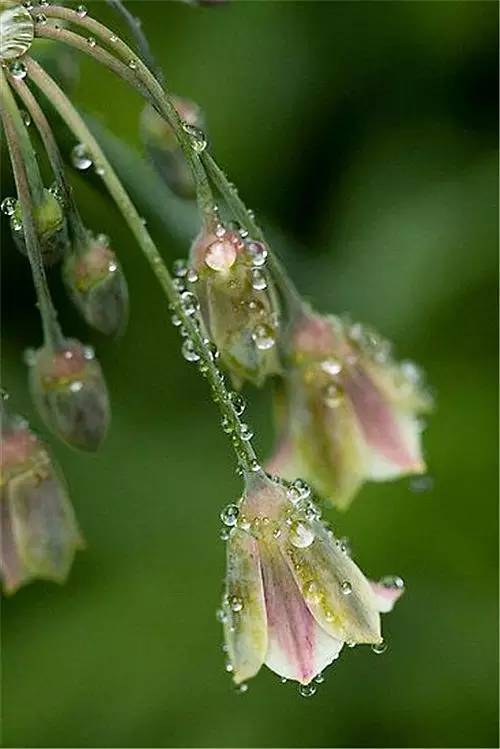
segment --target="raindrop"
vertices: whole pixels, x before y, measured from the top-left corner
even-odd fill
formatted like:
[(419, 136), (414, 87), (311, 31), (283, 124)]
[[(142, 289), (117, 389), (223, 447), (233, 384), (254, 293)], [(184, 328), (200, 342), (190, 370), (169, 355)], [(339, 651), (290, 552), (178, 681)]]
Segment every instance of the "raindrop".
[(188, 269), (188, 265), (185, 259), (181, 258), (174, 261), (173, 266), (173, 274), (177, 277), (181, 278), (186, 276)]
[(314, 532), (310, 526), (300, 521), (294, 521), (290, 528), (289, 538), (292, 545), (298, 548), (307, 548), (312, 544), (315, 538)]
[(83, 382), (76, 380), (78, 381), (74, 381), (69, 385), (69, 389), (72, 393), (76, 393), (82, 390), (83, 386)]
[(176, 327), (178, 327), (182, 325), (182, 321), (178, 315), (174, 313), (171, 317), (171, 320), (172, 324)]
[(388, 646), (386, 642), (382, 640), (380, 643), (376, 643), (371, 646), (372, 651), (376, 654), (382, 654), (386, 652)]
[(192, 292), (186, 291), (181, 294), (181, 298), (184, 310), (187, 315), (194, 315), (199, 308), (198, 298)]
[(321, 362), (321, 369), (327, 374), (331, 376), (335, 376), (339, 374), (342, 370), (342, 363), (336, 359), (332, 358), (328, 358)]
[(21, 61), (14, 61), (9, 67), (9, 71), (12, 76), (16, 79), (24, 79), (27, 74), (27, 70), (25, 64)]
[(89, 168), (93, 163), (85, 145), (80, 143), (73, 147), (71, 154), (71, 161), (74, 167), (80, 170), (85, 170)]
[(226, 416), (224, 416), (221, 421), (223, 431), (228, 434), (230, 434), (233, 430), (233, 426), (230, 419)]
[(252, 472), (257, 472), (259, 471), (261, 467), (259, 463), (256, 459), (253, 459), (250, 463), (250, 467)]
[(40, 25), (43, 25), (47, 23), (47, 18), (44, 14), (40, 13), (35, 16), (35, 22)]
[(222, 510), (220, 514), (220, 518), (225, 525), (231, 527), (235, 526), (237, 523), (239, 513), (239, 509), (237, 505), (233, 504), (229, 504)]
[(130, 59), (128, 63), (128, 67), (132, 70), (136, 70), (137, 66), (137, 63), (135, 59)]
[(325, 679), (325, 678), (322, 672), (321, 672), (314, 678), (314, 682), (318, 684), (324, 683)]
[(275, 344), (275, 338), (274, 331), (269, 325), (264, 324), (257, 325), (252, 334), (252, 338), (257, 348), (258, 349), (263, 351), (271, 349)]
[(229, 603), (230, 603), (230, 607), (233, 612), (240, 612), (243, 608), (243, 601), (240, 597), (236, 596), (232, 596)]
[(228, 528), (224, 527), (225, 528), (222, 528), (219, 534), (219, 536), (221, 540), (226, 541), (230, 538), (231, 532), (232, 531)]
[(118, 41), (118, 36), (114, 34), (110, 36), (110, 42), (115, 43)]
[(183, 122), (182, 125), (183, 130), (190, 136), (190, 140), (191, 146), (196, 153), (201, 153), (207, 148), (208, 142), (205, 133), (199, 128), (186, 122)]
[(92, 46), (92, 48), (96, 46), (96, 39), (93, 37), (88, 37), (87, 39), (87, 43), (88, 43), (91, 48)]
[(232, 404), (234, 410), (237, 416), (241, 416), (246, 408), (246, 404), (243, 396), (236, 392), (232, 392), (229, 394), (229, 398)]
[(379, 580), (379, 584), (386, 588), (390, 589), (399, 590), (404, 590), (404, 583), (403, 579), (399, 576), (385, 576)]
[(189, 362), (196, 362), (200, 360), (200, 356), (197, 352), (193, 343), (189, 338), (186, 338), (183, 343), (181, 348), (182, 354), (185, 360)]
[(10, 217), (15, 213), (17, 202), (16, 198), (11, 197), (7, 197), (3, 199), (0, 205), (0, 209), (3, 214)]
[(240, 424), (240, 436), (243, 441), (249, 441), (251, 440), (253, 436), (253, 432), (249, 426), (245, 423)]
[(25, 110), (21, 110), (20, 113), (23, 121), (26, 127), (29, 127), (31, 124), (31, 117), (29, 113)]
[(265, 275), (261, 269), (257, 267), (258, 268), (252, 268), (251, 272), (252, 280), (252, 286), (254, 290), (259, 291), (264, 291), (267, 287), (267, 281)]
[(254, 241), (250, 241), (247, 246), (247, 250), (251, 258), (253, 265), (257, 267), (261, 267), (265, 264), (268, 254), (268, 252), (264, 244), (260, 242)]
[(244, 683), (238, 685), (237, 686), (236, 684), (234, 688), (237, 694), (244, 694), (249, 691), (247, 690), (249, 689), (248, 684)]
[(86, 360), (93, 360), (95, 357), (95, 352), (92, 346), (85, 346), (83, 350), (83, 355)]
[(343, 581), (341, 585), (341, 590), (344, 595), (350, 595), (352, 592), (352, 586), (350, 582), (348, 581)]
[(317, 688), (314, 684), (310, 683), (311, 684), (303, 685), (303, 684), (299, 686), (299, 694), (303, 697), (309, 697), (314, 696), (317, 690)]
[(342, 388), (334, 383), (329, 383), (323, 390), (323, 401), (328, 408), (336, 408), (342, 404), (343, 398), (343, 392)]
[(306, 499), (311, 495), (311, 490), (308, 484), (302, 479), (298, 478), (292, 482), (291, 487), (298, 493), (299, 499)]
[(187, 281), (192, 284), (197, 282), (199, 277), (197, 271), (190, 267), (187, 273)]
[(88, 11), (87, 12), (87, 8), (83, 5), (79, 5), (76, 9), (76, 12), (79, 17), (82, 18), (86, 16)]
[(95, 169), (95, 173), (99, 176), (104, 176), (105, 172), (105, 171), (104, 167), (96, 165)]

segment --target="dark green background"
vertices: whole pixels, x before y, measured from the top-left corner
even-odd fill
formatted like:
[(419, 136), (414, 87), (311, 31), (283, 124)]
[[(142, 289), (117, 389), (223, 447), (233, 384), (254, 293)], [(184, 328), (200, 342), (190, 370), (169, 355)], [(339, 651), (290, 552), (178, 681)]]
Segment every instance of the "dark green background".
[[(424, 441), (434, 488), (428, 493), (411, 493), (408, 481), (365, 487), (346, 516), (328, 512), (337, 533), (350, 536), (356, 559), (368, 574), (401, 573), (408, 592), (384, 625), (390, 649), (380, 657), (361, 647), (343, 653), (314, 698), (306, 700), (263, 668), (245, 696), (235, 694), (223, 669), (220, 628), (214, 617), (224, 568), (224, 545), (218, 538), (220, 507), (237, 497), (241, 486), (204, 381), (180, 358), (178, 340), (157, 283), (95, 177), (75, 174), (74, 181), (88, 225), (110, 234), (129, 277), (132, 316), (125, 338), (113, 343), (85, 329), (65, 299), (55, 270), (50, 277), (66, 333), (95, 344), (111, 390), (115, 422), (105, 446), (97, 456), (79, 455), (50, 439), (67, 479), (89, 548), (78, 556), (67, 586), (36, 583), (3, 602), (3, 717), (5, 746), (309, 747), (318, 746), (497, 747), (497, 443), (496, 439), (497, 53), (497, 5), (491, 2), (236, 2), (220, 8), (197, 9), (176, 2), (129, 2), (140, 15), (172, 89), (198, 101), (205, 111), (214, 152), (276, 239), (276, 244), (300, 288), (320, 310), (345, 311), (376, 326), (395, 341), (402, 356), (416, 358), (426, 369), (438, 401)], [(27, 396), (22, 349), (40, 343), (40, 329), (25, 261), (13, 251), (5, 231), (3, 274), (3, 378), (13, 405), (40, 427)], [(121, 83), (86, 59), (73, 98), (97, 121), (139, 150), (136, 121), (142, 105)], [(190, 213), (180, 212), (144, 174), (120, 159), (119, 164), (167, 260), (187, 253)], [(272, 447), (269, 394), (249, 391), (249, 416), (263, 454)], [(113, 17), (101, 2), (88, 3), (90, 10), (113, 24)], [(10, 175), (3, 169), (2, 195), (12, 194)]]

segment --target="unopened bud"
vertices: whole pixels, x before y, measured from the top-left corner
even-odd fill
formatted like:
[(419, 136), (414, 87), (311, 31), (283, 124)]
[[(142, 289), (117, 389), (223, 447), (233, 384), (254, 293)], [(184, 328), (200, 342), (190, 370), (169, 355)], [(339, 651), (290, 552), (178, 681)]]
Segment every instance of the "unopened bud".
[(1, 534), (0, 559), (0, 571), (5, 592), (12, 593), (25, 583), (35, 578), (49, 579), (62, 583), (68, 575), (75, 553), (83, 544), (65, 486), (45, 446), (29, 428), (25, 421), (2, 413), (0, 462), (1, 472), (0, 485), (1, 489), (0, 508)]
[(92, 349), (84, 346), (76, 340), (68, 340), (56, 352), (45, 345), (35, 353), (30, 371), (30, 386), (33, 398), (41, 416), (56, 435), (74, 447), (90, 451), (97, 450), (105, 437), (110, 421), (110, 411), (108, 394), (101, 368), (95, 357)]
[(280, 368), (276, 344), (279, 326), (279, 316), (271, 280), (264, 267), (268, 251), (263, 243), (242, 238), (238, 232), (219, 225), (203, 231), (191, 248), (191, 264), (198, 276), (197, 291), (205, 324), (236, 384), (247, 379), (260, 386), (268, 375), (279, 372)]
[[(60, 203), (54, 195), (48, 190), (43, 190), (43, 200), (34, 207), (33, 217), (43, 259), (44, 265), (49, 266), (57, 262), (66, 252), (68, 245), (68, 238), (65, 217)], [(11, 215), (10, 223), (13, 237), (17, 247), (23, 254), (27, 255), (22, 219), (22, 209), (18, 200), (14, 213)]]
[(128, 315), (128, 290), (124, 275), (115, 254), (108, 245), (107, 238), (101, 235), (94, 239), (90, 237), (86, 247), (77, 253), (72, 254), (67, 257), (64, 264), (64, 279), (71, 297), (87, 323), (104, 334), (112, 335), (124, 331)]
[[(193, 199), (196, 194), (194, 181), (188, 164), (178, 142), (174, 132), (168, 123), (152, 106), (148, 105), (143, 111), (141, 121), (141, 132), (149, 156), (155, 168), (159, 174), (175, 194), (182, 198)], [(187, 125), (199, 128), (203, 125), (203, 118), (200, 109), (196, 103), (179, 97), (173, 97), (173, 103), (182, 121)]]

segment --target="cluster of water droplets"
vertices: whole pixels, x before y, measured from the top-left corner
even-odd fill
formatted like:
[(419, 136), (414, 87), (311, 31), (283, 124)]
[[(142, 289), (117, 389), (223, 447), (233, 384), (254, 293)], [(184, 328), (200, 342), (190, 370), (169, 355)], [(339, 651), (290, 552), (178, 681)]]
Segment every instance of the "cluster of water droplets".
[(80, 171), (86, 171), (92, 166), (94, 166), (94, 170), (97, 175), (102, 177), (105, 173), (104, 167), (100, 164), (94, 161), (90, 152), (90, 151), (86, 145), (82, 143), (77, 143), (72, 149), (70, 155), (70, 159), (73, 166)]

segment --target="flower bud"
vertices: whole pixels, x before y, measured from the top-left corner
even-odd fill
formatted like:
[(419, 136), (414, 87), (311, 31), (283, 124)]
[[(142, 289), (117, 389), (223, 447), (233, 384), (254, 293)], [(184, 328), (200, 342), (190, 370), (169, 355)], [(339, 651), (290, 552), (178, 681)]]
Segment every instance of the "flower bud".
[(128, 291), (126, 281), (115, 254), (109, 247), (107, 237), (100, 235), (93, 239), (89, 234), (89, 239), (85, 247), (67, 257), (64, 263), (63, 273), (65, 282), (72, 299), (87, 323), (104, 334), (112, 335), (124, 331), (128, 315)]
[[(151, 105), (147, 105), (142, 113), (141, 122), (141, 133), (149, 156), (158, 173), (176, 195), (186, 199), (194, 199), (196, 195), (195, 184), (189, 166), (173, 131), (168, 123)], [(173, 97), (173, 103), (182, 121), (187, 125), (199, 128), (203, 126), (203, 118), (200, 109), (197, 104), (189, 100), (178, 97)]]
[(46, 346), (39, 349), (34, 355), (30, 370), (30, 387), (33, 399), (42, 418), (58, 437), (74, 447), (90, 451), (97, 450), (105, 437), (110, 421), (110, 409), (107, 389), (100, 366), (94, 356), (94, 351), (75, 340), (68, 340), (55, 351)]
[(347, 507), (365, 480), (381, 481), (424, 472), (425, 468), (421, 447), (422, 426), (418, 416), (431, 408), (431, 397), (421, 383), (421, 376), (415, 365), (408, 362), (398, 363), (392, 358), (389, 344), (373, 331), (358, 324), (351, 324), (334, 317), (322, 317), (311, 312), (303, 315), (295, 324), (289, 353), (290, 369), (287, 382), (288, 410), (287, 425), (277, 454), (270, 464), (285, 477), (295, 475), (298, 469), (321, 495), (328, 498), (341, 509)]
[[(33, 216), (42, 254), (44, 265), (49, 266), (57, 262), (66, 252), (68, 245), (68, 238), (65, 217), (60, 203), (50, 191), (45, 189), (42, 201), (34, 207)], [(17, 247), (23, 254), (27, 255), (22, 219), (22, 210), (19, 200), (9, 222), (10, 223), (13, 237)]]
[(66, 488), (45, 446), (29, 428), (26, 422), (2, 413), (0, 461), (1, 475), (0, 519), (1, 525), (0, 571), (5, 592), (13, 593), (22, 585), (35, 578), (49, 579), (61, 583), (66, 579), (73, 561), (75, 551), (83, 546), (71, 504), (67, 496)]
[(192, 246), (190, 258), (191, 265), (198, 275), (197, 289), (203, 319), (210, 335), (220, 352), (221, 357), (237, 385), (246, 379), (260, 386), (267, 376), (281, 371), (276, 346), (279, 323), (278, 310), (273, 285), (264, 267), (268, 251), (263, 243), (242, 238), (238, 232), (215, 225), (201, 233)]

